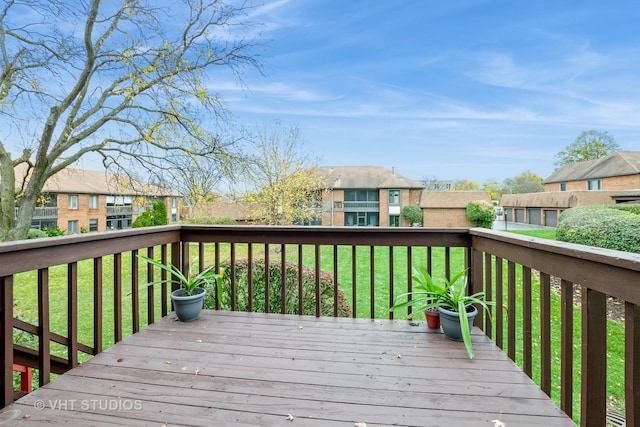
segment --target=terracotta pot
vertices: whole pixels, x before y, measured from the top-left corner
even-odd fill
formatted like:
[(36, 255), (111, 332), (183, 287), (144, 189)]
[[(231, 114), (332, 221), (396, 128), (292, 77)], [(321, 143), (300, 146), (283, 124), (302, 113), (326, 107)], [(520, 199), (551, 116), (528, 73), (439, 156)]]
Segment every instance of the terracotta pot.
[(425, 310), (424, 314), (426, 319), (428, 328), (433, 329), (439, 329), (440, 327), (440, 316), (438, 311), (432, 310)]

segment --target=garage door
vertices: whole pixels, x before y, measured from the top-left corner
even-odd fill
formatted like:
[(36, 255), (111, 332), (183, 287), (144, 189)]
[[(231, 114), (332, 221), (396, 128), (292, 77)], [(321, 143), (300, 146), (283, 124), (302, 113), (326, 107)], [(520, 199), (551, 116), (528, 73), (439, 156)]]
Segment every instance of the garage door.
[(528, 223), (531, 224), (537, 225), (541, 225), (541, 209), (539, 208), (529, 208), (527, 209), (528, 217)]
[(525, 210), (523, 209), (515, 209), (515, 222), (525, 223)]
[(544, 225), (551, 227), (557, 227), (558, 215), (556, 210), (546, 210), (544, 211), (545, 219), (545, 223)]

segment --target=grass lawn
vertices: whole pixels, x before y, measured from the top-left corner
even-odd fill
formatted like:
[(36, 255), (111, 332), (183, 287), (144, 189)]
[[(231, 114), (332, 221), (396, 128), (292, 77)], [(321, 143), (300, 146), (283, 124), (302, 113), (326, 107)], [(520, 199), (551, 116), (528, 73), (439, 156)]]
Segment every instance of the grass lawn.
[[(389, 318), (390, 293), (389, 248), (380, 246), (372, 250), (368, 247), (336, 246), (338, 279), (342, 288), (357, 317), (371, 317), (372, 311), (375, 318)], [(608, 321), (609, 350), (608, 367), (608, 388), (612, 406), (619, 412), (623, 412), (624, 380), (624, 329), (621, 323)], [(78, 262), (79, 334), (80, 342), (93, 346), (93, 261)], [(51, 306), (51, 330), (66, 337), (67, 301), (67, 266), (57, 266), (49, 269), (49, 299)], [(16, 275), (14, 296), (15, 300), (15, 315), (37, 325), (37, 272)], [(113, 257), (105, 257), (103, 261), (103, 347), (108, 348), (114, 343), (114, 316)], [(553, 351), (552, 398), (559, 402), (560, 297), (552, 294), (552, 347)], [(131, 254), (123, 254), (122, 259), (123, 282), (122, 286), (123, 316), (123, 337), (132, 333), (131, 310)], [(407, 262), (410, 249), (396, 246), (392, 251), (395, 260), (393, 273), (394, 287), (393, 291), (396, 296), (407, 291)], [(580, 349), (580, 313), (577, 307), (574, 311), (574, 414), (579, 412)], [(536, 352), (540, 347), (539, 319), (535, 313), (539, 313), (539, 282), (534, 274), (532, 286), (534, 373), (534, 381), (539, 382), (540, 366), (535, 361)], [(334, 270), (334, 246), (323, 246), (319, 253), (319, 262), (321, 270), (332, 274)], [(445, 256), (443, 248), (434, 248), (432, 252), (432, 269), (436, 278), (444, 275)], [(464, 268), (464, 249), (452, 248), (450, 254), (452, 275)], [(412, 265), (426, 264), (427, 253), (425, 248), (411, 248), (410, 254)], [(314, 246), (304, 246), (302, 251), (303, 265), (313, 267), (316, 263)], [(529, 230), (516, 232), (534, 237), (555, 238), (554, 230)], [(146, 324), (146, 289), (140, 288), (140, 310), (141, 328)], [(521, 269), (518, 267), (517, 304), (516, 312), (521, 313), (522, 298)], [(297, 246), (285, 246), (286, 260), (298, 263)], [(205, 245), (205, 265), (212, 264), (215, 258), (214, 245)], [(246, 257), (248, 245), (235, 244), (236, 259)], [(280, 245), (269, 245), (270, 259), (281, 259)], [(220, 244), (220, 257), (222, 261), (230, 259), (230, 245)], [(264, 258), (265, 245), (253, 245), (254, 258)], [(144, 283), (146, 275), (146, 263), (139, 263), (140, 282)], [(53, 352), (65, 357), (66, 347), (52, 346)], [(522, 336), (522, 320), (521, 315), (516, 324), (516, 336)], [(522, 363), (521, 343), (518, 343), (516, 362)], [(192, 245), (191, 256), (197, 255), (197, 245)], [(160, 289), (156, 288), (156, 302), (160, 297)], [(355, 283), (352, 279), (352, 270), (356, 270)], [(156, 308), (156, 318), (160, 318), (160, 309)], [(395, 318), (403, 318), (403, 313), (396, 313)]]

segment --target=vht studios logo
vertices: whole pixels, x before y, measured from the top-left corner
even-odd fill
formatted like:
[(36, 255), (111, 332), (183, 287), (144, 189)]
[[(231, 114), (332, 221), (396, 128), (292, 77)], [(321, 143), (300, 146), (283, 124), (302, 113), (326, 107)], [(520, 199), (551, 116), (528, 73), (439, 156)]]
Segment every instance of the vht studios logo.
[(72, 411), (76, 410), (83, 411), (129, 411), (142, 409), (142, 401), (138, 400), (124, 399), (58, 399), (54, 400), (38, 400), (34, 402), (34, 408), (38, 410), (43, 410), (47, 409), (63, 411)]

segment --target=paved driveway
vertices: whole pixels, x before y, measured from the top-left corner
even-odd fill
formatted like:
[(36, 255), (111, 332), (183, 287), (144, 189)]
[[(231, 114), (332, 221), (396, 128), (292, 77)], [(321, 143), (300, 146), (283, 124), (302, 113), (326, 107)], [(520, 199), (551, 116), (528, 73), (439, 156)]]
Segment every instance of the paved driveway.
[(512, 222), (506, 222), (502, 220), (496, 220), (493, 224), (493, 230), (499, 230), (503, 231), (507, 230), (533, 230), (548, 229), (551, 227), (544, 227), (542, 226), (529, 224)]

